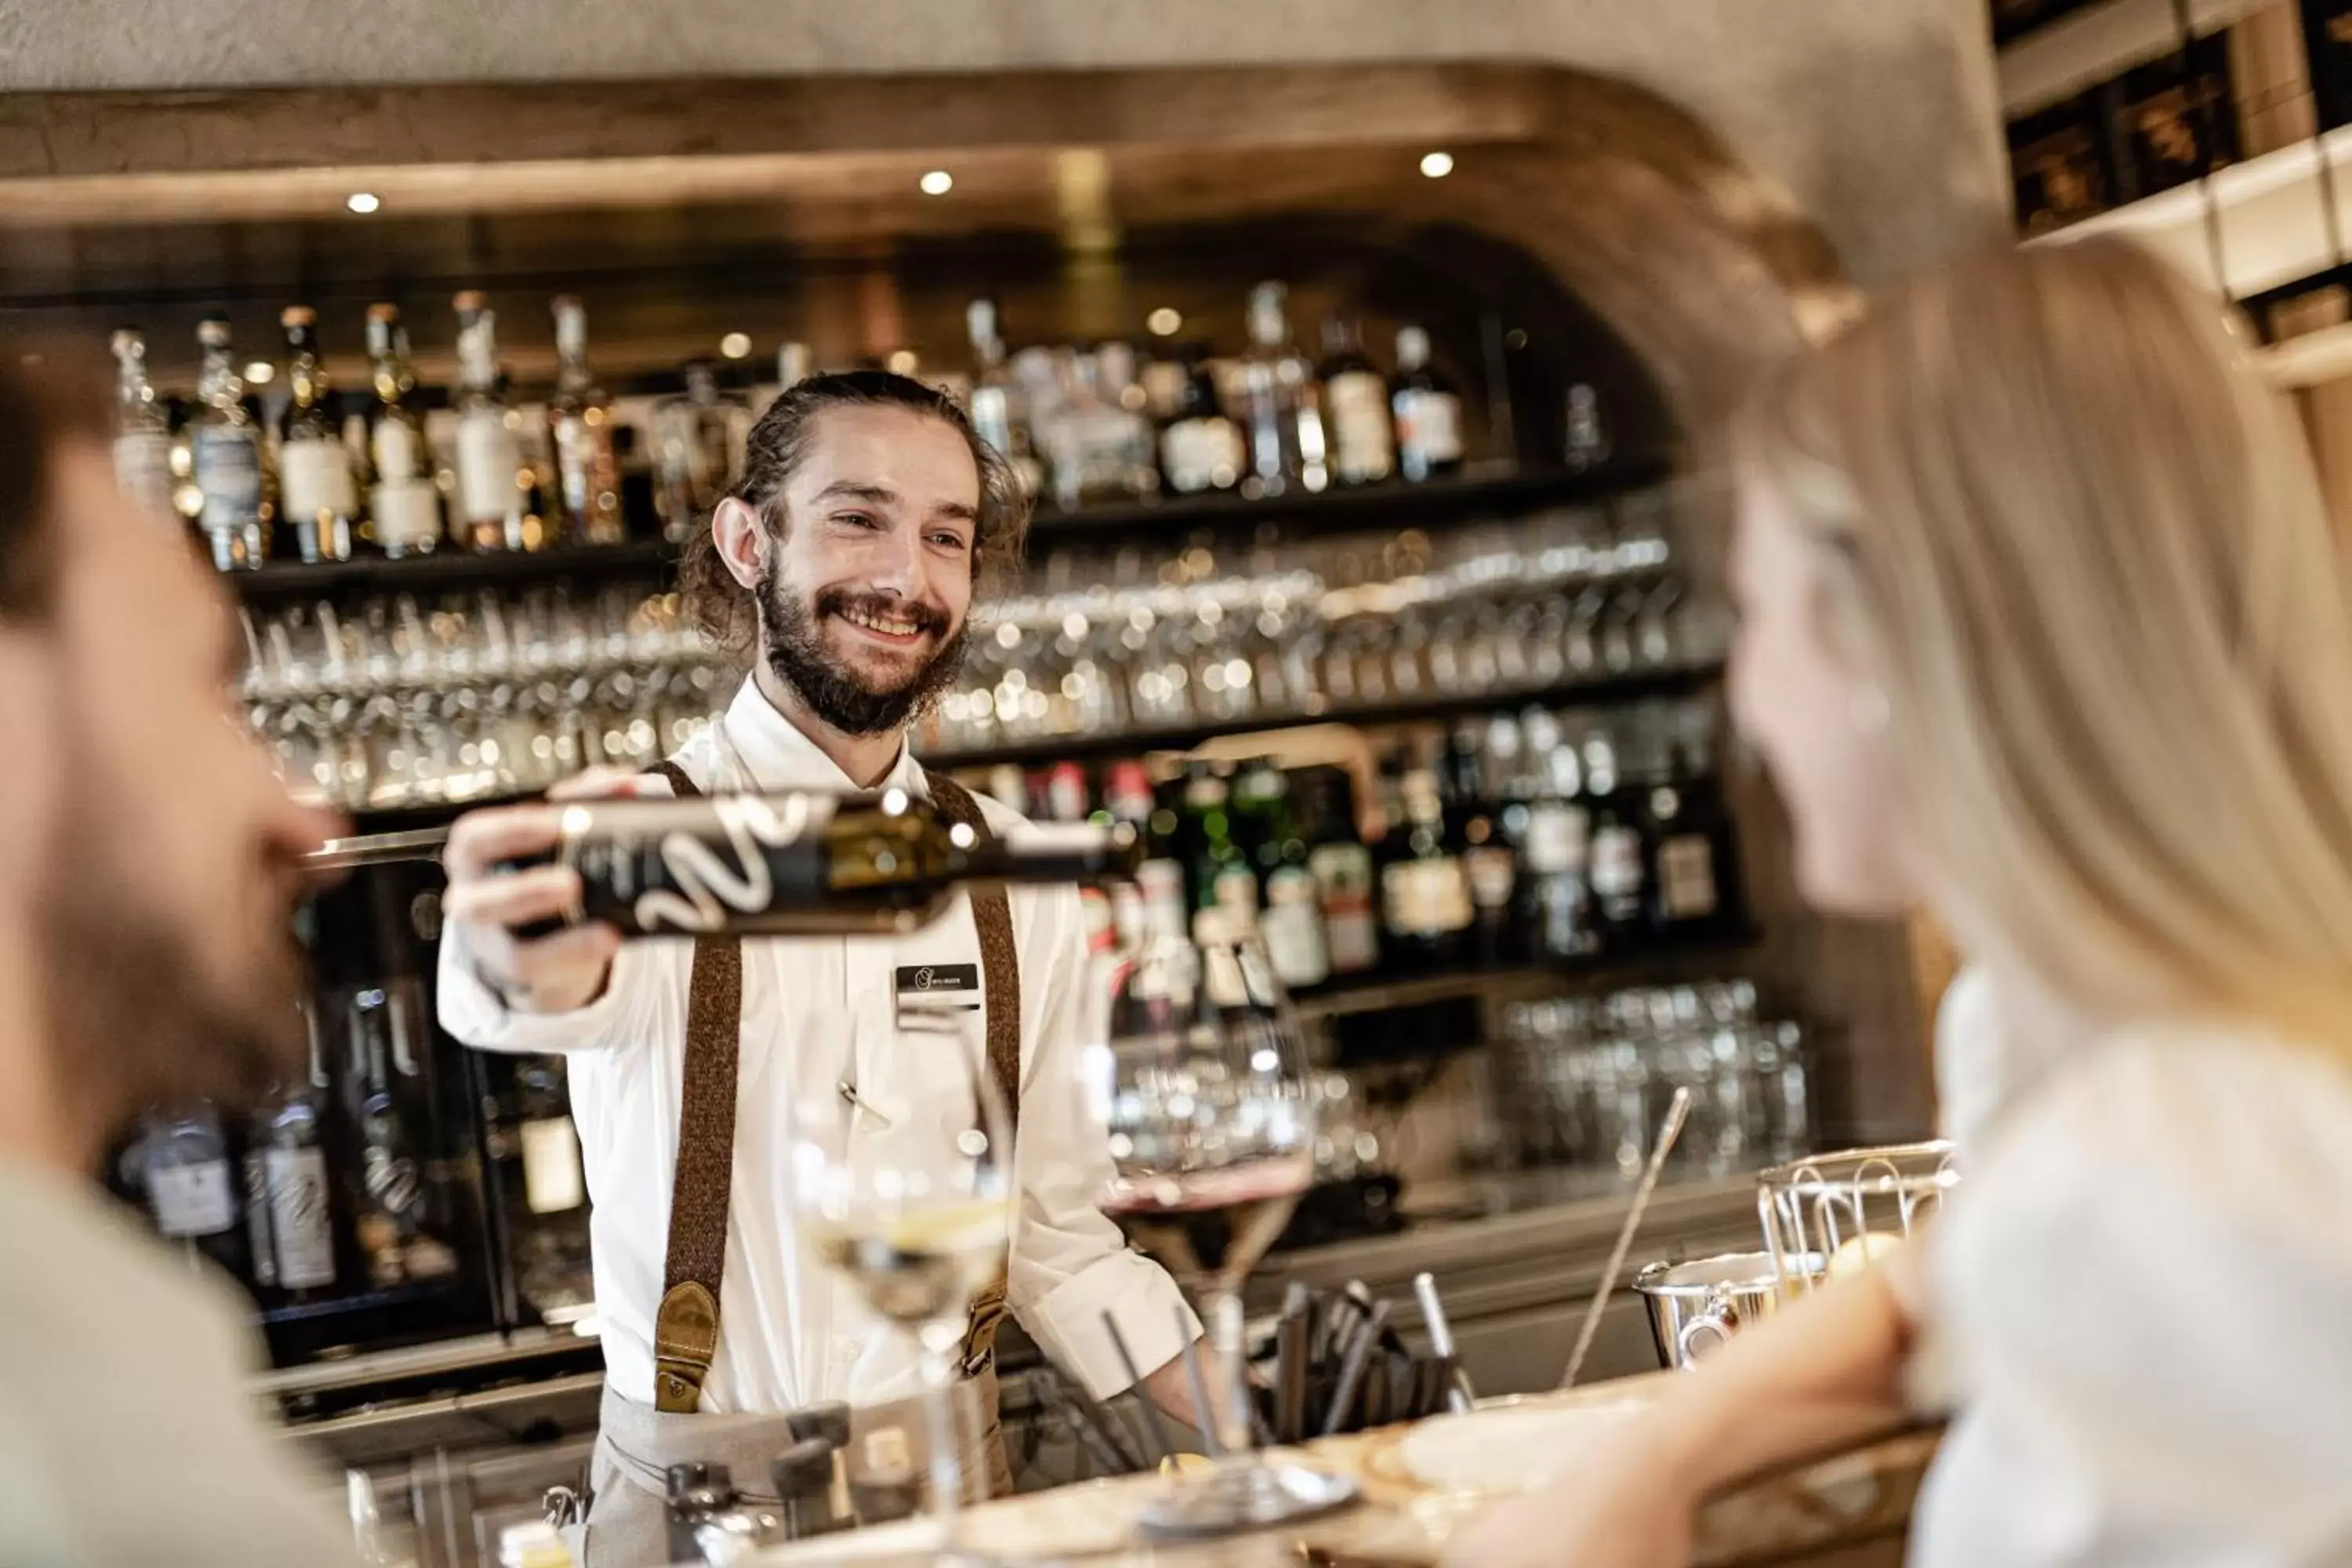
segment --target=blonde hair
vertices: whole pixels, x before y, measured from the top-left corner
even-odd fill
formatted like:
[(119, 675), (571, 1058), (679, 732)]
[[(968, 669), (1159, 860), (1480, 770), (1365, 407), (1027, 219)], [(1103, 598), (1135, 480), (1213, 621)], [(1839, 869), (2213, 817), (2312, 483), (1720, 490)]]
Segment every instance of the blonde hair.
[(1978, 256), (1886, 294), (1843, 337), (1779, 369), (1747, 404), (1733, 435), (1739, 471), (1785, 500), (1819, 546), (1820, 588), (1832, 635), (1879, 683), (1936, 901), (1964, 934), (2111, 1019), (2189, 1015), (2263, 1023), (2352, 1046), (2352, 589), (2299, 426), (2260, 375), (2221, 303), (2127, 242), (2096, 240)]

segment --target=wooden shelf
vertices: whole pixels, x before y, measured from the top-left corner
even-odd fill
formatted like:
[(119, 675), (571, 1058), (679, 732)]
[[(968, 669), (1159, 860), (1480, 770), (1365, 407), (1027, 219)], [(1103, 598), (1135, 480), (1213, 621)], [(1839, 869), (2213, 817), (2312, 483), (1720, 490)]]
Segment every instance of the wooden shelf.
[[(2043, 109), (2178, 49), (2181, 38), (2173, 0), (2109, 0), (2104, 4), (2059, 17), (2000, 47), (1996, 66), (2004, 113), (2012, 120)], [(2190, 36), (2204, 37), (2231, 26), (2258, 6), (2262, 0), (2189, 0)]]
[[(1390, 523), (1403, 526), (1510, 517), (1551, 505), (1589, 504), (1657, 482), (1672, 470), (1664, 455), (1641, 455), (1580, 474), (1502, 468), (1416, 485), (1402, 482), (1255, 500), (1222, 493), (1066, 512), (1042, 507), (1032, 522), (1032, 550), (1087, 541), (1173, 542), (1195, 532), (1246, 534), (1272, 523), (1287, 533), (1319, 532)], [(547, 584), (666, 576), (675, 564), (676, 549), (660, 541), (637, 541), (613, 546), (582, 546), (531, 552), (471, 552), (451, 547), (418, 557), (316, 563), (274, 563), (251, 572), (224, 574), (230, 589), (247, 604), (402, 593), (445, 593)]]

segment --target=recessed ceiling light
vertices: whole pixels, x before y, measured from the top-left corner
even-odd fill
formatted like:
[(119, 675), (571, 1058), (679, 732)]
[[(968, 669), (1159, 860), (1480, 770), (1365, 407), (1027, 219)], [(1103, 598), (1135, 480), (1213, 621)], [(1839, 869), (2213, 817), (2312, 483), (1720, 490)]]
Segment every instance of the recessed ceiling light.
[(362, 191), (351, 194), (346, 199), (346, 206), (352, 213), (362, 215), (372, 214), (379, 210), (381, 205), (380, 198), (373, 193)]
[(954, 182), (950, 174), (943, 170), (933, 170), (926, 173), (919, 179), (919, 185), (923, 194), (930, 195), (943, 195), (952, 189)]
[(752, 343), (749, 335), (740, 331), (732, 331), (724, 335), (720, 341), (719, 348), (722, 355), (730, 360), (738, 360), (747, 357), (751, 351)]
[(244, 380), (250, 384), (264, 384), (272, 380), (275, 374), (275, 366), (268, 361), (256, 360), (247, 363), (244, 370)]
[(1184, 320), (1181, 313), (1172, 308), (1163, 306), (1151, 310), (1147, 318), (1147, 328), (1156, 336), (1170, 337), (1181, 331)]
[(1419, 165), (1421, 173), (1425, 176), (1433, 179), (1444, 177), (1452, 172), (1454, 166), (1454, 160), (1451, 154), (1444, 151), (1433, 151), (1423, 155)]
[(900, 349), (890, 353), (886, 362), (887, 368), (893, 374), (904, 376), (913, 376), (919, 366), (919, 357), (912, 350)]

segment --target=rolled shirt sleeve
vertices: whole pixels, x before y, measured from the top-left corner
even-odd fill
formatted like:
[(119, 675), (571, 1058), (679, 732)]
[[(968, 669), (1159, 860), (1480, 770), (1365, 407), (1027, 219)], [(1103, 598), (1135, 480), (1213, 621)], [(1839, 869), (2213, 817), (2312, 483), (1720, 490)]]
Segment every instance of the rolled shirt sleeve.
[[(1015, 1163), (1022, 1191), (1009, 1270), (1007, 1304), (1042, 1350), (1099, 1400), (1127, 1389), (1130, 1381), (1104, 1323), (1113, 1317), (1139, 1372), (1149, 1373), (1175, 1358), (1200, 1331), (1200, 1323), (1170, 1276), (1156, 1263), (1129, 1249), (1120, 1232), (1097, 1206), (1112, 1171), (1106, 1130), (1090, 1111), (1078, 1078), (1085, 946), (1079, 901), (1074, 890), (1059, 889), (1037, 900), (1034, 921), (1023, 946), (1025, 1001), (1037, 998), (1034, 1056), (1025, 1065)], [(1041, 985), (1026, 981), (1032, 964), (1043, 970)]]

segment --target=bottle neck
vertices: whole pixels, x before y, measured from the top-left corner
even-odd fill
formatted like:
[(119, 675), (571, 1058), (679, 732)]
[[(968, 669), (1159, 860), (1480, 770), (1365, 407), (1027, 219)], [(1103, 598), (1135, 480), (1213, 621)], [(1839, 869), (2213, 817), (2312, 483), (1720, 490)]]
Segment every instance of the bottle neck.
[(207, 345), (205, 351), (198, 392), (201, 400), (215, 408), (227, 409), (238, 406), (244, 393), (244, 384), (235, 366), (231, 349), (226, 345)]
[(965, 857), (966, 876), (973, 879), (1027, 884), (1092, 884), (1131, 877), (1141, 861), (1139, 837), (1130, 828), (1085, 823), (1013, 825), (975, 844)]
[(287, 337), (289, 358), (289, 388), (294, 405), (299, 409), (308, 410), (315, 407), (323, 400), (327, 388), (311, 335), (307, 329), (297, 328), (289, 330)]

